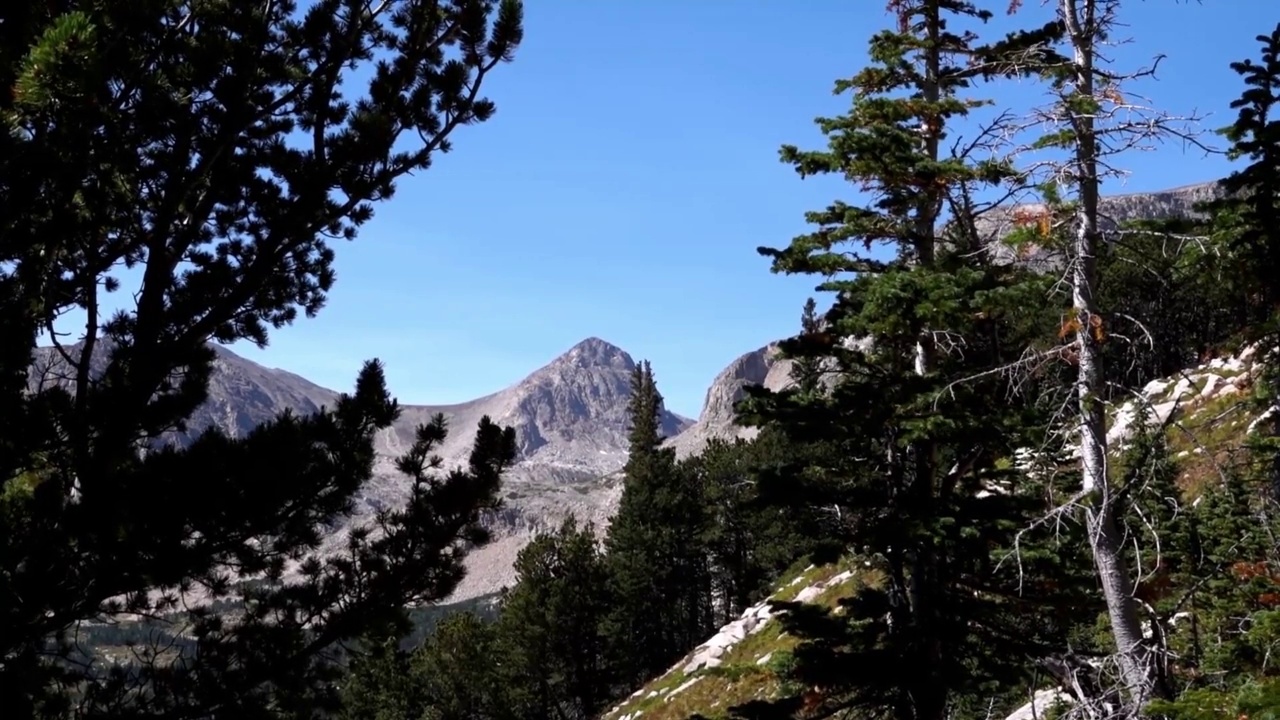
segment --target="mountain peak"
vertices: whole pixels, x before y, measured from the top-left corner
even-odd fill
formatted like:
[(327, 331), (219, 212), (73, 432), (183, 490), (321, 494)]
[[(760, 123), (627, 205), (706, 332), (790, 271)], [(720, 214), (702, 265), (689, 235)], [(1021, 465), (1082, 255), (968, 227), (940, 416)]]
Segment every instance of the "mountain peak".
[(593, 336), (579, 342), (551, 363), (558, 366), (570, 366), (584, 368), (600, 368), (607, 367), (630, 372), (636, 365), (632, 357), (622, 349), (608, 342)]

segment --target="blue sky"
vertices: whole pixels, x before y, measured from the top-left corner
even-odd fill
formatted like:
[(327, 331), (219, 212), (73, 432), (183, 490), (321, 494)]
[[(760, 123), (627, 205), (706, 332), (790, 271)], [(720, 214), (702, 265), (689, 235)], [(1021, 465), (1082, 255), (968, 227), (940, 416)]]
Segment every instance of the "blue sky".
[[(817, 280), (773, 275), (755, 247), (783, 245), (804, 229), (803, 213), (837, 198), (855, 199), (842, 183), (828, 179), (802, 180), (776, 158), (779, 144), (820, 145), (813, 117), (841, 112), (848, 101), (831, 93), (832, 81), (860, 69), (867, 36), (888, 24), (884, 0), (612, 0), (536, 0), (527, 3), (526, 40), (513, 63), (498, 70), (487, 90), (499, 108), (492, 121), (457, 133), (454, 150), (427, 172), (404, 183), (354, 243), (337, 247), (337, 285), (320, 316), (275, 333), (268, 349), (234, 348), (254, 360), (298, 373), (328, 387), (347, 389), (364, 358), (378, 356), (386, 363), (391, 389), (403, 402), (432, 404), (465, 400), (504, 388), (588, 336), (599, 336), (652, 363), (669, 408), (696, 417), (709, 381), (734, 357), (795, 331), (801, 306)], [(1240, 85), (1227, 63), (1258, 54), (1254, 36), (1271, 30), (1280, 15), (1272, 0), (1194, 3), (1148, 0), (1125, 7), (1134, 42), (1115, 53), (1122, 66), (1167, 53), (1158, 82), (1140, 88), (1170, 112), (1213, 111), (1206, 127), (1226, 125)], [(1133, 173), (1125, 190), (1148, 190), (1207, 180), (1226, 173), (1226, 161), (1172, 146), (1122, 160)], [(1039, 88), (1008, 84), (982, 91), (1007, 102), (1035, 102)], [(1026, 17), (1044, 17), (1039, 2), (1027, 0)]]

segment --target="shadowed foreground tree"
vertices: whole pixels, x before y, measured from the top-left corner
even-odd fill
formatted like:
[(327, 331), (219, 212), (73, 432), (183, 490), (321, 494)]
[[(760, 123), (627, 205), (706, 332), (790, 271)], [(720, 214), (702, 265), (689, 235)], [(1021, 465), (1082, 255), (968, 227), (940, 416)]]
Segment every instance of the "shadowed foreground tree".
[[(205, 399), (214, 356), (207, 341), (266, 343), (268, 331), (319, 311), (334, 280), (332, 240), (351, 238), (406, 173), (427, 169), (458, 127), (489, 119), (495, 106), (479, 94), (486, 75), (511, 57), (523, 34), (520, 0), (316, 0), (301, 10), (295, 2), (232, 3), (210, 0), (109, 0), (51, 3), (17, 0), (0, 8), (0, 174), (0, 703), (7, 717), (309, 717), (336, 702), (330, 683), (347, 639), (402, 623), (402, 606), (444, 598), (460, 580), (465, 549), (486, 539), (479, 522), (514, 454), (514, 434), (482, 419), (469, 467), (445, 472), (431, 452), (447, 435), (442, 417), (423, 427), (400, 467), (413, 482), (407, 507), (378, 515), (371, 530), (354, 532), (336, 554), (318, 554), (321, 537), (352, 511), (354, 496), (373, 471), (373, 435), (398, 417), (376, 360), (364, 366), (353, 393), (313, 417), (282, 416), (238, 440), (210, 430), (182, 449), (163, 443)], [(70, 644), (77, 624), (130, 614), (161, 615), (200, 595), (244, 608), (235, 618), (192, 610), (183, 650), (139, 651), (135, 663), (111, 668), (75, 662)], [(60, 341), (69, 315), (83, 322), (79, 343), (57, 343), (53, 378), (29, 373), (41, 331)], [(133, 300), (108, 319), (106, 294), (120, 288), (122, 267), (141, 275)]]
[(650, 364), (642, 361), (633, 372), (628, 459), (624, 469), (624, 484), (619, 506), (609, 526), (605, 545), (610, 597), (613, 605), (602, 623), (618, 678), (623, 686), (636, 687), (661, 672), (704, 639), (710, 629), (710, 578), (701, 538), (706, 522), (698, 486), (682, 473), (672, 448), (662, 446), (660, 416), (662, 401)]

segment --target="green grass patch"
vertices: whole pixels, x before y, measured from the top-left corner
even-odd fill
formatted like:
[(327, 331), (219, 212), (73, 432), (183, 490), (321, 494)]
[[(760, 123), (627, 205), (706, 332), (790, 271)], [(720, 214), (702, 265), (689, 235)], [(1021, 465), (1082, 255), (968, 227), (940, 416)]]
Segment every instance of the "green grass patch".
[[(627, 701), (605, 717), (612, 720), (640, 711), (642, 720), (684, 720), (695, 713), (711, 719), (727, 718), (729, 709), (752, 700), (771, 699), (793, 695), (800, 690), (785, 681), (797, 639), (782, 632), (782, 624), (772, 617), (761, 627), (728, 649), (722, 657), (720, 665), (686, 674), (677, 668), (647, 685), (642, 694)], [(771, 599), (791, 602), (804, 589), (829, 580), (843, 571), (856, 567), (854, 559), (844, 559), (837, 563), (812, 567), (807, 560), (799, 562), (785, 573), (777, 585), (780, 589)], [(835, 608), (840, 599), (849, 595), (863, 579), (859, 574), (822, 591), (819, 596), (809, 601)], [(687, 682), (697, 679), (693, 684), (681, 689)]]

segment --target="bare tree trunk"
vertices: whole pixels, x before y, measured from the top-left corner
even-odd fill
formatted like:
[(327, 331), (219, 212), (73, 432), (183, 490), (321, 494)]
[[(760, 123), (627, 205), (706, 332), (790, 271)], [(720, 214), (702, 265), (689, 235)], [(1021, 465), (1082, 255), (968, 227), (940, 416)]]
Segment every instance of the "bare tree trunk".
[[(1098, 284), (1096, 258), (1100, 243), (1098, 149), (1094, 114), (1077, 106), (1068, 112), (1076, 138), (1074, 169), (1079, 193), (1073, 253), (1072, 293), (1075, 316), (1078, 371), (1076, 387), (1080, 416), (1080, 458), (1084, 489), (1087, 494), (1086, 518), (1093, 558), (1106, 601), (1126, 703), (1125, 716), (1136, 716), (1152, 695), (1155, 684), (1131, 588), (1131, 582), (1114, 508), (1108, 473), (1105, 407), (1102, 400), (1104, 376), (1100, 347), (1102, 320), (1093, 301)], [(1073, 80), (1077, 99), (1095, 99), (1095, 76), (1097, 0), (1060, 0), (1060, 9), (1073, 47)]]

